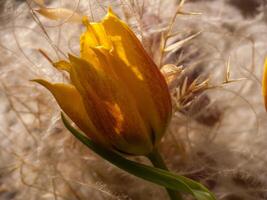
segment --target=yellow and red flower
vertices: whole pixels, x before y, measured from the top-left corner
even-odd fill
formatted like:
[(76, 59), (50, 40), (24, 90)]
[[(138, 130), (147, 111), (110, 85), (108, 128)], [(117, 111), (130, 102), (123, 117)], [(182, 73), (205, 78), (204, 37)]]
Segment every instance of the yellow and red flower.
[(81, 53), (80, 58), (69, 54), (69, 61), (61, 61), (54, 63), (54, 66), (69, 73), (71, 81), (71, 84), (59, 83), (51, 83), (45, 80), (40, 79), (34, 80), (47, 88), (54, 96), (61, 108), (83, 132), (87, 134), (91, 139), (97, 143), (116, 150), (130, 154), (139, 155), (145, 155), (151, 152), (160, 140), (166, 129), (171, 115), (171, 100), (167, 85), (163, 76), (155, 64), (146, 52), (138, 39), (129, 27), (122, 21), (109, 9), (108, 13), (100, 23), (90, 23), (85, 16), (82, 21), (86, 27), (86, 31), (80, 37)]

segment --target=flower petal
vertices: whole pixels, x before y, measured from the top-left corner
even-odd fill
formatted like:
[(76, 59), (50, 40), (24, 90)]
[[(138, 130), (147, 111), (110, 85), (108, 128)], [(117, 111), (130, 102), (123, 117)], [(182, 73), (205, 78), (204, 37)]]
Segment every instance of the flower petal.
[(102, 47), (107, 49), (111, 49), (112, 48), (111, 41), (107, 35), (104, 28), (102, 24), (98, 23), (89, 23), (88, 19), (85, 16), (83, 19), (83, 23), (86, 27), (87, 28), (86, 32), (83, 33), (80, 38), (81, 53), (81, 57), (84, 59), (89, 61), (95, 65), (99, 65), (99, 61), (93, 50), (90, 48)]
[(53, 66), (59, 70), (63, 70), (69, 72), (70, 72), (71, 64), (68, 62), (63, 60), (59, 60), (61, 61), (58, 61), (54, 63), (53, 62)]
[(100, 23), (90, 23), (86, 17), (84, 17), (83, 20), (83, 24), (86, 26), (87, 30), (86, 32), (81, 35), (81, 42), (84, 40), (83, 46), (84, 45), (87, 47), (92, 47), (101, 46), (108, 49), (111, 49), (112, 45), (110, 40), (106, 33), (106, 32), (102, 24)]
[(41, 79), (36, 79), (32, 81), (34, 81), (42, 85), (50, 91), (53, 95), (57, 101), (62, 110), (65, 112), (76, 125), (92, 139), (103, 145), (107, 146), (106, 140), (103, 138), (101, 134), (98, 134), (96, 128), (95, 128), (87, 114), (80, 95), (74, 86), (69, 84), (59, 83), (51, 83), (45, 80)]
[[(108, 137), (110, 142), (119, 150), (123, 151), (127, 150), (126, 153), (139, 154), (145, 154), (150, 152), (153, 148), (150, 131), (150, 127), (146, 126), (136, 106), (134, 99), (131, 94), (119, 79), (110, 75), (105, 73), (105, 70), (93, 66), (85, 60), (74, 57), (70, 55), (70, 59), (72, 66), (70, 75), (73, 83), (82, 96), (84, 104), (88, 114), (94, 125), (101, 133)], [(102, 62), (104, 62), (103, 58)]]
[[(108, 14), (101, 23), (104, 27), (107, 34), (110, 38), (112, 42), (113, 48), (112, 54), (120, 60), (123, 61), (112, 66), (117, 69), (117, 73), (121, 73), (124, 82), (134, 94), (139, 106), (141, 106), (140, 110), (146, 111), (146, 116), (147, 120), (154, 119), (151, 123), (152, 127), (156, 127), (157, 136), (156, 140), (158, 141), (167, 125), (171, 114), (171, 101), (170, 96), (166, 82), (163, 76), (155, 64), (146, 52), (138, 39), (128, 26), (117, 17), (109, 10)], [(158, 120), (154, 115), (153, 111), (157, 111)], [(125, 73), (122, 73), (122, 66), (129, 69), (124, 70)], [(133, 79), (133, 74), (136, 77)]]

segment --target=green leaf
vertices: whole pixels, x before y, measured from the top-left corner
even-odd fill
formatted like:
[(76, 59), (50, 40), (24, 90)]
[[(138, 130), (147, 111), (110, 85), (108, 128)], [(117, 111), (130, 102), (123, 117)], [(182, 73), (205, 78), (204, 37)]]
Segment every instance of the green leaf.
[(62, 119), (64, 124), (69, 131), (79, 140), (85, 145), (97, 154), (114, 165), (127, 172), (131, 174), (146, 180), (165, 187), (173, 190), (181, 192), (188, 193), (194, 196), (198, 200), (216, 200), (214, 195), (205, 187), (199, 183), (195, 181), (180, 175), (176, 175), (165, 170), (149, 166), (132, 161), (127, 159), (115, 152), (102, 147), (102, 146), (96, 144), (91, 140), (85, 136), (79, 131), (72, 127), (63, 114), (61, 114)]

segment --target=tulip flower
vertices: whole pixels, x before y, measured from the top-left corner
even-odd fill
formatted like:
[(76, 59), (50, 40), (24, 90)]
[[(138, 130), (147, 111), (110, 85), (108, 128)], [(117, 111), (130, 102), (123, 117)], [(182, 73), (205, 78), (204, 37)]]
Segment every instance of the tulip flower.
[[(108, 13), (100, 23), (90, 23), (85, 16), (82, 21), (86, 27), (86, 31), (80, 37), (81, 52), (79, 57), (69, 54), (68, 60), (62, 60), (52, 64), (58, 69), (69, 73), (70, 83), (54, 83), (41, 79), (34, 80), (47, 88), (53, 95), (61, 108), (77, 126), (81, 131), (74, 128), (62, 113), (62, 120), (66, 128), (81, 142), (97, 154), (114, 165), (131, 174), (146, 180), (165, 187), (171, 200), (182, 200), (181, 192), (190, 194), (198, 200), (215, 200), (215, 196), (200, 184), (185, 177), (170, 173), (157, 149), (157, 145), (164, 134), (171, 116), (171, 99), (165, 79), (153, 61), (148, 55), (140, 42), (131, 29), (109, 9)], [(64, 8), (62, 13), (60, 9), (48, 9), (43, 7), (40, 14), (52, 19), (60, 19), (70, 12)], [(155, 167), (145, 165), (129, 160), (118, 152), (134, 155), (145, 155)], [(75, 19), (71, 17), (70, 23), (82, 19), (77, 13)], [(45, 57), (52, 61), (43, 53)]]
[(107, 15), (98, 23), (90, 23), (86, 17), (83, 18), (83, 23), (86, 27), (86, 31), (80, 36), (80, 57), (69, 54), (69, 60), (56, 62), (54, 65), (58, 69), (67, 71), (70, 77), (71, 83), (51, 83), (42, 79), (34, 80), (47, 88), (53, 95), (61, 108), (68, 116), (92, 141), (105, 147), (129, 154), (136, 155), (147, 155), (151, 153), (162, 137), (168, 124), (171, 114), (171, 100), (167, 85), (163, 76), (153, 61), (148, 55), (140, 42), (131, 29), (122, 21), (109, 9)]

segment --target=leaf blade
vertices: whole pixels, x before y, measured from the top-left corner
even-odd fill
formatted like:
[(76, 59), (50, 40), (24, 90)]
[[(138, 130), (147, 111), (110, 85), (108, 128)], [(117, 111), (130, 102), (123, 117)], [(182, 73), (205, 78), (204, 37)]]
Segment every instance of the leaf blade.
[(123, 170), (138, 177), (170, 189), (175, 190), (181, 192), (188, 193), (194, 196), (198, 200), (216, 200), (213, 194), (209, 190), (199, 183), (183, 176), (173, 174), (165, 170), (160, 169), (152, 167), (132, 161), (127, 159), (120, 155), (115, 152), (106, 149), (96, 144), (81, 133), (73, 127), (72, 127), (68, 121), (65, 117), (63, 113), (61, 115), (63, 123), (68, 130), (79, 140), (85, 145), (101, 157)]

